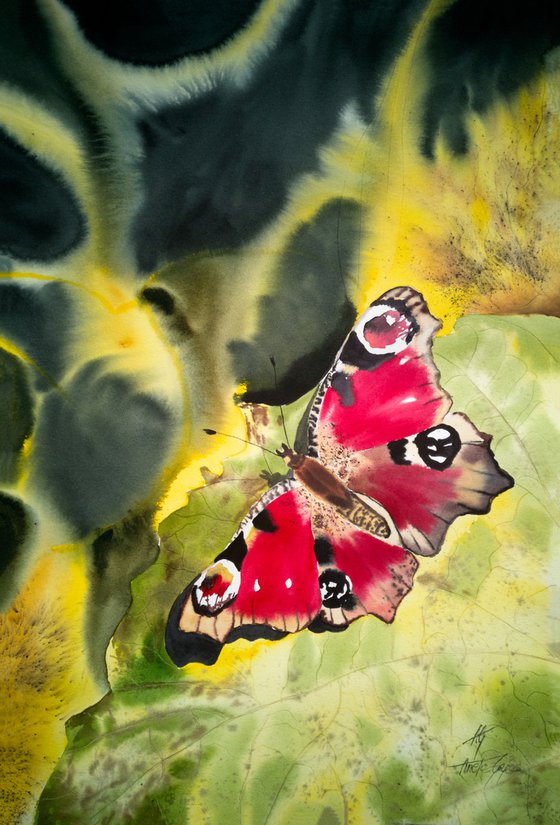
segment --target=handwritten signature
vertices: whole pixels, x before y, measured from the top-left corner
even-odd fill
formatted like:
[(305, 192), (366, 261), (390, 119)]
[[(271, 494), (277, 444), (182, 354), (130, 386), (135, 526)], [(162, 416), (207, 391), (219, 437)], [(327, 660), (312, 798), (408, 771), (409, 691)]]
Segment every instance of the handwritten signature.
[(492, 757), (472, 760), (467, 758), (462, 762), (450, 765), (460, 776), (464, 776), (468, 774), (476, 775), (481, 774), (495, 774), (499, 773), (504, 774), (518, 772), (522, 769), (516, 764), (508, 761), (509, 754), (503, 753)]
[(447, 766), (463, 777), (485, 775), (493, 776), (498, 775), (502, 776), (521, 771), (521, 767), (511, 760), (508, 752), (497, 752), (492, 749), (486, 749), (483, 753), (481, 749), (488, 735), (501, 726), (488, 726), (484, 724), (479, 724), (474, 734), (463, 742), (461, 746), (470, 746), (471, 751), (462, 761)]
[(476, 750), (474, 756), (476, 757), (488, 733), (497, 728), (499, 726), (495, 726), (489, 727), (484, 724), (480, 724), (477, 729), (474, 735), (470, 738), (466, 740), (462, 743), (464, 745), (469, 744), (472, 746), (476, 746)]

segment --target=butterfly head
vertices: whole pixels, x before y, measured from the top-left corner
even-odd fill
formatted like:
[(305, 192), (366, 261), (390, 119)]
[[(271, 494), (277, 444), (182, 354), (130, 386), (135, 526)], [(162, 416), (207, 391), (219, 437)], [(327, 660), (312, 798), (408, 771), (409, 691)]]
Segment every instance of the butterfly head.
[(296, 452), (283, 442), (280, 449), (276, 450), (276, 454), (284, 460), (290, 469), (296, 469), (302, 465), (306, 460), (306, 456), (300, 453)]

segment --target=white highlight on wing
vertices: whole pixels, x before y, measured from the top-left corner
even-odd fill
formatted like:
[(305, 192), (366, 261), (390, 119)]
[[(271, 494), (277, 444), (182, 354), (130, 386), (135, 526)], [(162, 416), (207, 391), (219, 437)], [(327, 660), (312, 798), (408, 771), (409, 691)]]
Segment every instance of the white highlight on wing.
[(289, 589), (291, 588), (293, 583), (291, 578), (287, 578), (285, 581), (285, 585), (287, 589)]
[(447, 440), (449, 437), (449, 432), (447, 429), (439, 428), (431, 431), (429, 436), (433, 439), (442, 440)]

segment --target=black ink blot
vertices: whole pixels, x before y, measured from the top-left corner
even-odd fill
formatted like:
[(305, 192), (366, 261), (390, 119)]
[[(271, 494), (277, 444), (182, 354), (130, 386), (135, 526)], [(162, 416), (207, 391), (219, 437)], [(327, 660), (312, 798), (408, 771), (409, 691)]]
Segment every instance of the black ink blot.
[(392, 460), (395, 464), (402, 465), (410, 465), (411, 461), (406, 458), (406, 453), (407, 439), (404, 438), (388, 443), (388, 449)]
[(340, 398), (343, 407), (351, 407), (355, 404), (355, 399), (349, 375), (339, 372), (335, 372), (331, 380), (331, 387), (336, 391)]
[(243, 533), (239, 533), (232, 542), (228, 545), (224, 551), (215, 558), (216, 562), (223, 559), (226, 559), (234, 563), (238, 570), (240, 570), (243, 561), (247, 553), (247, 545)]

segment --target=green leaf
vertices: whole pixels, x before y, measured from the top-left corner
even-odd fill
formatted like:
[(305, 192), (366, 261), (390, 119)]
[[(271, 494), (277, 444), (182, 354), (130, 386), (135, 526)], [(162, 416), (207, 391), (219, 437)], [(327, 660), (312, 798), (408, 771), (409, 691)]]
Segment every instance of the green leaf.
[[(557, 319), (470, 317), (459, 322), (454, 333), (435, 342), (435, 357), (456, 410), (464, 410), (481, 430), (494, 434), (493, 447), (500, 465), (514, 476), (517, 485), (495, 501), (488, 516), (462, 518), (452, 526), (440, 556), (421, 560), (415, 584), (390, 627), (370, 616), (355, 622), (345, 633), (315, 635), (305, 631), (277, 642), (241, 640), (226, 646), (215, 666), (191, 665), (180, 671), (169, 662), (162, 643), (165, 618), (175, 595), (225, 546), (247, 508), (266, 487), (258, 472), (266, 466), (258, 449), (225, 465), (224, 475), (191, 494), (189, 504), (161, 524), (162, 549), (159, 560), (134, 583), (134, 604), (117, 632), (109, 659), (113, 692), (99, 704), (69, 723), (69, 747), (40, 799), (38, 823), (109, 823), (134, 822), (263, 825), (414, 822), (441, 825), (458, 822), (545, 825), (560, 819), (560, 800), (555, 773), (560, 747), (560, 728), (557, 630), (552, 616), (559, 517), (556, 470), (559, 436), (555, 419), (559, 387), (560, 323)], [(292, 434), (307, 398), (287, 412)], [(283, 438), (275, 422), (267, 434), (272, 448)]]

